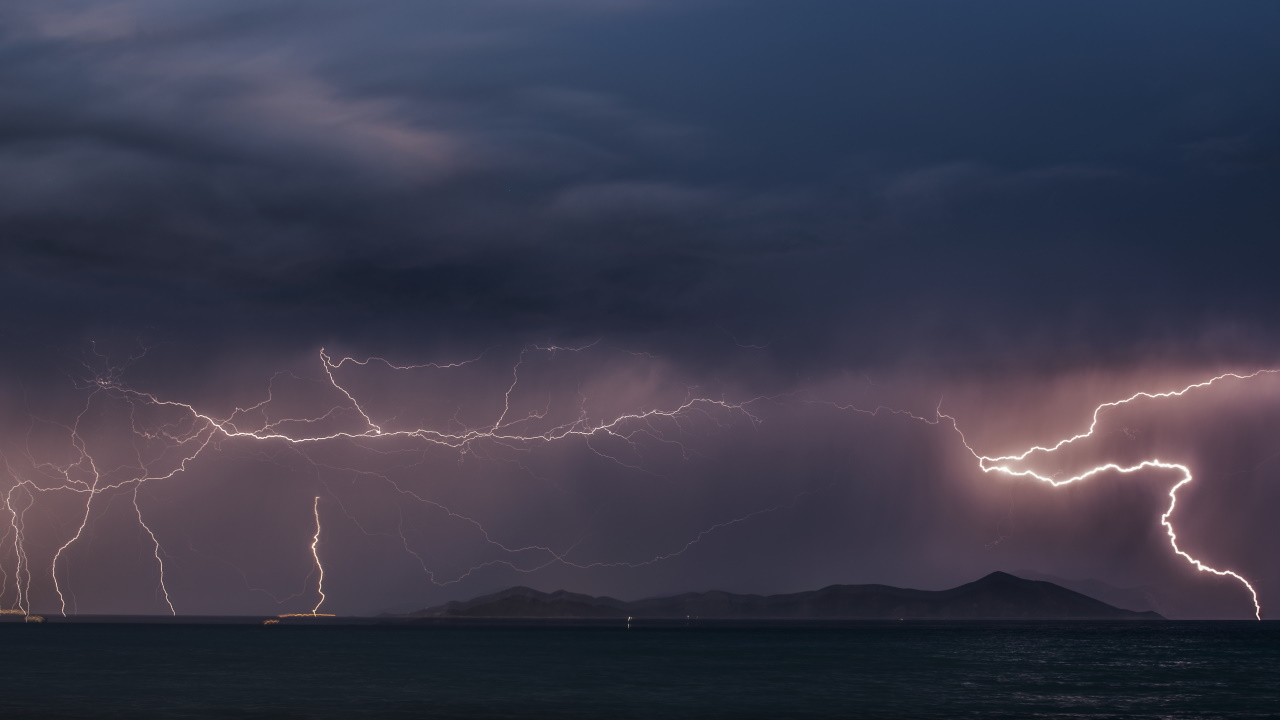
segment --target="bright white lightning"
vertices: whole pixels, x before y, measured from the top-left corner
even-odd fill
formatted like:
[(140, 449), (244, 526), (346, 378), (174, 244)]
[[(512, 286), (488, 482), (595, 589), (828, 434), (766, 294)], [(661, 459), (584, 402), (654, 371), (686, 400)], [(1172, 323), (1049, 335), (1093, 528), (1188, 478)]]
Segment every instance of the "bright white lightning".
[(310, 548), (318, 572), (317, 591), (320, 599), (312, 609), (311, 614), (316, 615), (326, 599), (323, 589), (324, 575), (324, 569), (318, 554), (318, 545), (320, 540), (321, 528), (321, 523), (318, 508), (320, 497), (316, 496), (314, 499), (313, 509), (315, 520), (315, 533)]
[[(84, 535), (99, 494), (120, 490), (131, 491), (138, 524), (147, 534), (159, 572), (159, 588), (171, 613), (177, 614), (165, 580), (165, 552), (138, 505), (138, 491), (143, 483), (174, 479), (211, 448), (216, 450), (224, 440), (282, 443), (314, 466), (384, 483), (400, 495), (439, 510), (477, 530), (487, 546), (506, 554), (504, 558), (480, 563), (454, 577), (439, 580), (409, 543), (402, 522), (397, 533), (405, 551), (417, 559), (432, 585), (450, 585), (483, 568), (500, 565), (525, 574), (557, 563), (574, 568), (641, 567), (682, 555), (709, 534), (765, 514), (793, 506), (797, 500), (715, 523), (675, 549), (643, 560), (578, 562), (568, 558), (582, 538), (565, 548), (501, 543), (478, 521), (397, 483), (392, 477), (356, 467), (337, 467), (313, 458), (307, 447), (334, 441), (356, 443), (372, 452), (373, 444), (397, 438), (428, 446), (489, 457), (486, 447), (525, 451), (533, 447), (577, 438), (587, 450), (627, 468), (637, 467), (603, 450), (593, 440), (609, 438), (641, 452), (645, 443), (675, 443), (688, 458), (688, 449), (676, 438), (687, 431), (686, 421), (696, 415), (719, 423), (726, 414), (744, 418), (754, 425), (761, 420), (751, 411), (754, 403), (781, 399), (761, 396), (739, 403), (698, 395), (690, 388), (683, 400), (661, 408), (649, 408), (596, 419), (590, 419), (581, 393), (577, 417), (552, 422), (546, 409), (516, 413), (512, 402), (528, 352), (576, 352), (586, 349), (530, 346), (519, 353), (494, 420), (465, 427), (455, 417), (447, 426), (383, 427), (360, 396), (342, 383), (338, 371), (347, 366), (366, 367), (374, 362), (396, 371), (451, 369), (476, 362), (479, 358), (448, 364), (396, 365), (380, 358), (335, 360), (322, 349), (319, 354), (327, 387), (338, 394), (338, 404), (311, 417), (276, 416), (273, 379), (263, 400), (218, 418), (193, 406), (123, 386), (118, 367), (96, 375), (87, 388), (89, 396), (75, 423), (66, 427), (74, 455), (66, 464), (38, 463), (27, 454), (38, 476), (20, 479), (6, 461), (6, 471), (15, 482), (3, 497), (10, 525), (3, 541), (11, 539), (17, 566), (14, 577), (17, 606), (30, 613), (32, 575), (25, 548), (25, 515), (40, 494), (60, 491), (84, 494), (84, 514), (74, 532), (55, 552), (49, 572), (64, 616), (68, 608), (58, 560)], [(980, 454), (968, 443), (955, 418), (938, 410), (929, 418), (886, 407), (869, 410), (827, 403), (836, 407), (875, 416), (889, 412), (937, 425), (946, 418), (983, 472), (1032, 478), (1056, 487), (1107, 472), (1131, 473), (1146, 469), (1173, 470), (1181, 477), (1169, 490), (1170, 504), (1161, 518), (1173, 550), (1202, 572), (1233, 578), (1249, 589), (1258, 619), (1262, 611), (1254, 586), (1234, 570), (1212, 568), (1181, 549), (1171, 520), (1181, 488), (1193, 479), (1188, 466), (1154, 458), (1132, 465), (1105, 463), (1067, 479), (1057, 479), (1024, 467), (1039, 454), (1047, 455), (1096, 433), (1102, 411), (1137, 401), (1175, 398), (1226, 379), (1246, 380), (1278, 370), (1261, 370), (1247, 375), (1228, 373), (1172, 391), (1136, 394), (1095, 407), (1089, 429), (1046, 446), (1034, 446), (1018, 454), (993, 457)], [(136, 468), (100, 472), (80, 433), (80, 422), (97, 396), (128, 404), (133, 418), (133, 430), (140, 442), (160, 443), (162, 452), (146, 460), (139, 455)], [(313, 502), (315, 530), (310, 544), (319, 599), (309, 614), (315, 616), (327, 599), (323, 589), (325, 570), (318, 553), (321, 529), (317, 494)], [(138, 418), (146, 411), (162, 412), (163, 422), (151, 425)], [(343, 508), (363, 533), (369, 533)], [(345, 422), (335, 430), (329, 422)]]
[(1011, 464), (1025, 460), (1035, 453), (1049, 454), (1078, 441), (1092, 436), (1098, 428), (1100, 413), (1106, 409), (1122, 406), (1141, 399), (1155, 400), (1180, 397), (1193, 390), (1205, 388), (1225, 379), (1247, 380), (1266, 374), (1280, 373), (1280, 370), (1264, 369), (1249, 374), (1225, 373), (1201, 382), (1194, 383), (1177, 390), (1154, 393), (1138, 392), (1124, 399), (1101, 404), (1094, 409), (1089, 427), (1083, 432), (1061, 440), (1051, 446), (1033, 446), (1020, 453), (995, 457), (985, 456), (974, 450), (960, 430), (956, 418), (937, 410), (935, 422), (945, 418), (950, 421), (965, 447), (979, 462), (979, 466), (984, 473), (994, 472), (1016, 477), (1027, 477), (1056, 486), (1072, 483), (1109, 471), (1128, 474), (1147, 468), (1177, 470), (1183, 477), (1169, 489), (1170, 504), (1159, 520), (1167, 533), (1173, 551), (1201, 571), (1224, 577), (1231, 577), (1241, 583), (1251, 595), (1256, 619), (1261, 620), (1261, 606), (1257, 591), (1245, 577), (1233, 570), (1214, 568), (1197, 559), (1179, 547), (1175, 530), (1170, 519), (1177, 505), (1177, 491), (1192, 481), (1193, 477), (1190, 469), (1185, 465), (1151, 458), (1132, 465), (1109, 463), (1096, 466), (1074, 476), (1059, 480), (1028, 469), (1015, 469)]

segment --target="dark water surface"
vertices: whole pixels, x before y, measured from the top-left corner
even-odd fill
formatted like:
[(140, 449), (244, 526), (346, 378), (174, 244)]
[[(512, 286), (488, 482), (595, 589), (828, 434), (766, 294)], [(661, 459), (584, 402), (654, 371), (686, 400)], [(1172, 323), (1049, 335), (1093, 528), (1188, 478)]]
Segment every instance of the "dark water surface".
[(0, 624), (0, 718), (49, 717), (191, 718), (510, 717), (631, 718), (956, 717), (1009, 718), (1060, 717), (1144, 717), (1161, 718), (1280, 717), (1280, 623), (1184, 622), (932, 623), (891, 623), (653, 626), (273, 626), (232, 625)]

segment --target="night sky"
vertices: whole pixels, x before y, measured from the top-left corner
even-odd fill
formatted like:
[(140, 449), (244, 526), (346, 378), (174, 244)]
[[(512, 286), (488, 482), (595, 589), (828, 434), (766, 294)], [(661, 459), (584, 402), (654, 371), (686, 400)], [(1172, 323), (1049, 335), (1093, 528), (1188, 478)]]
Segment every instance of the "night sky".
[[(5, 1), (0, 14), (0, 473), (0, 607), (47, 612), (233, 614), (309, 613), (320, 599), (313, 542), (324, 570), (322, 613), (407, 611), (517, 585), (635, 598), (694, 590), (784, 593), (846, 582), (946, 588), (998, 569), (1135, 589), (1171, 617), (1253, 617), (1243, 584), (1199, 571), (1172, 551), (1161, 521), (1177, 471), (1107, 472), (1064, 487), (982, 471), (973, 454), (1009, 455), (1086, 431), (1098, 404), (1280, 366), (1280, 42), (1280, 6), (1267, 2), (759, 2), (755, 0), (335, 1), (329, 0)], [(1159, 459), (1193, 469), (1172, 517), (1183, 550), (1252, 581), (1266, 617), (1279, 617), (1280, 376), (1266, 374), (1104, 411), (1095, 434), (1037, 462), (1037, 471), (1063, 479), (1099, 463)]]

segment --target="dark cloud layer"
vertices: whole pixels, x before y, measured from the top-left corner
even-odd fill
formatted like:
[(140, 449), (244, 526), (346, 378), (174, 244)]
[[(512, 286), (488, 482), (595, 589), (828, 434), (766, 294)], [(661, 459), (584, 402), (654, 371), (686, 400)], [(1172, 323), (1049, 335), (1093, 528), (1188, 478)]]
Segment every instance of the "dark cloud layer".
[[(590, 342), (667, 357), (691, 384), (760, 393), (832, 386), (925, 411), (954, 388), (1039, 387), (1063, 377), (1162, 378), (1162, 373), (1268, 364), (1280, 348), (1279, 244), (1280, 191), (1279, 7), (1267, 3), (939, 2), (813, 3), (635, 0), (420, 2), (41, 2), (14, 0), (0, 8), (0, 296), (11, 404), (72, 374), (89, 340), (123, 358), (136, 338), (161, 345), (136, 370), (137, 381), (192, 397), (271, 377), (264, 367), (302, 367), (320, 345), (401, 358), (470, 357), (492, 347), (507, 361), (527, 342)], [(849, 431), (881, 440), (824, 439), (795, 459), (782, 446), (805, 442), (829, 421), (809, 415), (784, 421), (773, 455), (737, 469), (756, 504), (697, 507), (668, 540), (768, 503), (791, 502), (785, 467), (808, 466), (800, 491), (846, 476), (830, 519), (768, 517), (776, 543), (742, 539), (734, 552), (766, 558), (775, 583), (753, 581), (739, 559), (678, 572), (599, 579), (602, 591), (686, 590), (697, 574), (761, 591), (856, 579), (943, 584), (991, 564), (936, 554), (937, 537), (966, 537), (979, 546), (1001, 536), (1006, 493), (1021, 494), (1042, 528), (999, 565), (1053, 556), (1052, 537), (1110, 497), (1007, 488), (969, 501), (974, 518), (938, 530), (938, 503), (910, 504), (954, 461), (955, 443), (916, 427)], [(1167, 561), (1159, 524), (1162, 489), (1128, 496), (1110, 528), (1140, 526), (1143, 538), (1098, 537), (1056, 566), (1061, 573), (1107, 574), (1079, 559), (1132, 543), (1112, 578)], [(867, 548), (853, 579), (830, 556), (841, 546)], [(849, 507), (900, 520), (897, 530), (852, 521)], [(416, 588), (382, 588), (378, 601), (405, 605), (421, 599)], [(1078, 506), (1058, 516), (1043, 508), (1055, 502)], [(894, 574), (903, 557), (924, 570)], [(1208, 601), (1188, 614), (1220, 612)], [(716, 451), (734, 456), (739, 438)]]
[(116, 3), (54, 7), (10, 3), (4, 14), (0, 184), (8, 302), (29, 309), (9, 322), (60, 341), (107, 329), (157, 326), (162, 335), (268, 333), (305, 346), (375, 316), (379, 333), (428, 323), (438, 337), (661, 334), (672, 349), (719, 326), (790, 361), (891, 363), (913, 350), (945, 353), (963, 344), (973, 363), (1016, 349), (1047, 362), (1054, 346), (1098, 338), (1078, 354), (1130, 358), (1154, 341), (1197, 355), (1202, 334), (1232, 325), (1237, 346), (1272, 346), (1258, 331), (1274, 322), (1273, 243), (1280, 134), (1271, 9), (1259, 4), (1210, 9), (1191, 3), (1057, 5), (903, 3), (781, 9), (766, 3), (554, 3), (536, 9), (511, 3), (382, 3), (359, 9), (338, 3)]

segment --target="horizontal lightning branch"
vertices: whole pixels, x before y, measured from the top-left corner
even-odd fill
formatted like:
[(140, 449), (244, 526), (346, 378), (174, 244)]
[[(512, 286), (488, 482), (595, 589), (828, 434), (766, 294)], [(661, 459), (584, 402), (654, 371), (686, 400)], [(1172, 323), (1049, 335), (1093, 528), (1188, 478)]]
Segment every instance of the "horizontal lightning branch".
[[(359, 391), (349, 375), (375, 367), (390, 373), (453, 371), (478, 363), (484, 355), (460, 362), (398, 365), (381, 358), (334, 357), (320, 349), (320, 391), (332, 395), (334, 403), (309, 412), (290, 412), (276, 394), (280, 378), (304, 381), (291, 373), (276, 373), (259, 402), (219, 415), (125, 385), (122, 367), (107, 367), (82, 385), (86, 400), (70, 424), (38, 420), (68, 437), (68, 452), (58, 460), (37, 459), (29, 436), (23, 472), (5, 459), (5, 472), (14, 482), (1, 496), (8, 521), (0, 543), (13, 568), (0, 564), (0, 603), (9, 602), (12, 612), (31, 613), (33, 572), (28, 552), (28, 515), (39, 499), (54, 492), (83, 496), (83, 506), (46, 567), (47, 577), (64, 616), (68, 611), (71, 576), (66, 557), (110, 502), (95, 502), (106, 493), (127, 493), (157, 573), (156, 592), (169, 613), (178, 613), (166, 576), (166, 553), (156, 524), (148, 521), (139, 493), (146, 484), (176, 480), (201, 458), (234, 443), (261, 446), (264, 459), (282, 448), (307, 463), (315, 472), (340, 473), (355, 482), (380, 483), (395, 495), (470, 529), (496, 557), (445, 577), (432, 570), (407, 536), (403, 508), (394, 533), (372, 532), (330, 491), (337, 507), (366, 535), (385, 534), (417, 560), (428, 582), (440, 586), (457, 583), (486, 567), (502, 567), (528, 574), (555, 564), (579, 569), (644, 567), (682, 555), (713, 533), (796, 505), (808, 492), (799, 493), (791, 501), (722, 520), (646, 559), (583, 562), (571, 558), (582, 538), (559, 550), (547, 544), (503, 543), (480, 521), (404, 484), (385, 470), (321, 459), (320, 450), (336, 443), (395, 465), (397, 458), (432, 449), (483, 458), (525, 453), (537, 447), (576, 441), (581, 449), (624, 468), (645, 469), (607, 446), (642, 457), (648, 447), (673, 446), (685, 459), (692, 455), (684, 441), (696, 421), (723, 425), (730, 419), (757, 425), (762, 421), (752, 407), (791, 396), (763, 396), (740, 402), (705, 396), (687, 387), (683, 398), (667, 405), (593, 418), (581, 389), (576, 409), (555, 419), (550, 404), (533, 410), (516, 409), (530, 355), (554, 356), (585, 351), (594, 344), (581, 347), (529, 346), (521, 351), (500, 390), (500, 403), (488, 421), (468, 424), (454, 418), (436, 425), (377, 419), (376, 403)], [(1127, 474), (1151, 469), (1175, 472), (1179, 478), (1169, 490), (1169, 506), (1160, 519), (1174, 552), (1200, 571), (1238, 580), (1251, 594), (1255, 617), (1262, 618), (1256, 588), (1236, 570), (1213, 568), (1181, 549), (1172, 521), (1180, 489), (1194, 479), (1187, 465), (1151, 457), (1132, 464), (1107, 462), (1062, 480), (1034, 468), (1034, 463), (1096, 434), (1103, 411), (1133, 403), (1174, 399), (1228, 380), (1246, 381), (1279, 370), (1261, 370), (1248, 374), (1226, 373), (1173, 391), (1140, 393), (1095, 407), (1088, 429), (1046, 445), (1035, 445), (1013, 455), (989, 456), (978, 452), (965, 437), (956, 418), (937, 407), (930, 417), (882, 406), (870, 410), (826, 401), (821, 404), (874, 417), (899, 416), (934, 425), (948, 422), (982, 472), (1036, 480), (1056, 487), (1110, 472)], [(134, 460), (108, 468), (101, 467), (85, 438), (84, 424), (106, 404), (127, 408)], [(309, 545), (311, 566), (302, 589), (283, 599), (261, 590), (280, 604), (314, 591), (318, 600), (306, 615), (316, 616), (327, 600), (321, 552), (320, 494), (313, 498), (314, 531)], [(534, 475), (520, 460), (512, 463)]]
[[(430, 582), (439, 586), (456, 583), (485, 567), (502, 566), (529, 573), (556, 563), (582, 569), (609, 567), (641, 567), (681, 555), (712, 532), (788, 506), (770, 507), (717, 523), (674, 550), (642, 561), (576, 562), (567, 557), (577, 544), (561, 551), (542, 545), (513, 546), (497, 541), (479, 521), (401, 485), (390, 477), (366, 468), (336, 466), (313, 458), (310, 449), (333, 443), (351, 444), (381, 454), (374, 446), (400, 442), (482, 457), (493, 456), (487, 448), (526, 452), (534, 447), (577, 440), (585, 450), (626, 468), (640, 467), (602, 449), (596, 440), (607, 438), (640, 455), (646, 443), (672, 444), (687, 458), (690, 453), (678, 438), (694, 418), (716, 421), (717, 415), (731, 415), (753, 424), (760, 422), (749, 406), (767, 398), (736, 402), (698, 395), (688, 388), (684, 399), (671, 405), (593, 419), (582, 395), (575, 416), (550, 422), (547, 409), (517, 413), (513, 404), (529, 354), (578, 353), (594, 344), (581, 347), (529, 346), (520, 352), (503, 393), (501, 407), (491, 422), (469, 426), (453, 420), (445, 426), (420, 425), (394, 428), (374, 418), (367, 402), (343, 380), (340, 371), (378, 366), (394, 372), (454, 370), (478, 362), (480, 357), (458, 362), (397, 365), (381, 358), (335, 358), (322, 349), (318, 352), (325, 386), (337, 398), (334, 405), (313, 413), (284, 413), (276, 396), (276, 381), (292, 373), (276, 373), (261, 400), (220, 417), (184, 402), (167, 399), (125, 385), (120, 366), (95, 373), (83, 387), (87, 398), (73, 422), (65, 425), (41, 420), (66, 434), (73, 453), (66, 462), (39, 461), (29, 449), (24, 456), (33, 472), (23, 476), (5, 461), (13, 483), (3, 497), (9, 521), (5, 538), (16, 561), (15, 573), (4, 572), (0, 603), (8, 592), (15, 609), (30, 612), (32, 575), (28, 552), (26, 511), (42, 496), (55, 492), (85, 496), (74, 530), (58, 546), (47, 572), (63, 616), (69, 611), (67, 552), (84, 538), (98, 508), (95, 500), (108, 492), (129, 492), (137, 524), (145, 536), (158, 573), (157, 590), (170, 614), (177, 613), (166, 576), (166, 552), (153, 524), (146, 521), (138, 493), (145, 484), (177, 479), (200, 458), (218, 450), (227, 442), (283, 445), (317, 469), (341, 470), (387, 483), (399, 495), (445, 512), (448, 517), (475, 528), (487, 545), (508, 557), (477, 564), (452, 578), (439, 580), (410, 546), (401, 521), (399, 536), (405, 550), (419, 560)], [(84, 437), (84, 423), (103, 402), (127, 406), (136, 454), (134, 462), (102, 472)], [(308, 614), (317, 615), (327, 599), (324, 589), (325, 572), (319, 552), (321, 533), (320, 495), (313, 500), (314, 530), (310, 547), (318, 601)], [(544, 557), (533, 564), (519, 559), (533, 552)]]

